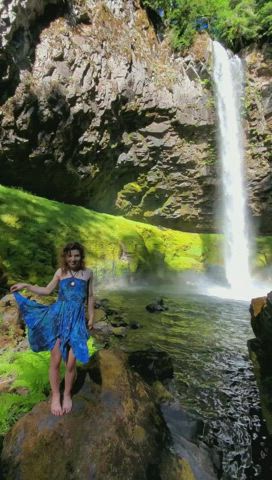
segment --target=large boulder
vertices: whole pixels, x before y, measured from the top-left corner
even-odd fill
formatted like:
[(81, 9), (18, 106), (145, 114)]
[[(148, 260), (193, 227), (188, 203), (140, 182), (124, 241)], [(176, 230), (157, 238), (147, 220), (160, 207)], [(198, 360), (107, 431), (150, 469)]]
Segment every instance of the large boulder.
[(267, 423), (267, 427), (270, 434), (272, 434), (272, 352), (271, 348), (272, 336), (272, 291), (267, 296), (253, 299), (250, 306), (251, 320), (252, 328), (256, 337), (256, 338), (248, 340), (248, 346), (250, 357), (253, 363), (254, 371), (260, 392), (262, 411)]
[(251, 318), (251, 325), (254, 333), (256, 337), (262, 345), (265, 351), (267, 349), (267, 354), (272, 353), (270, 348), (272, 340), (272, 292), (265, 297), (254, 298), (251, 302), (250, 308)]
[(216, 478), (211, 468), (208, 475), (201, 476), (195, 465), (191, 467), (187, 458), (175, 455), (169, 451), (170, 442), (169, 431), (158, 406), (152, 398), (152, 389), (143, 382), (138, 374), (127, 369), (126, 354), (110, 350), (102, 350), (91, 360), (90, 364), (79, 370), (72, 413), (61, 417), (55, 417), (50, 414), (48, 402), (42, 402), (15, 424), (5, 438), (2, 455), (3, 473), (5, 480), (28, 480), (35, 478), (42, 480), (54, 479), (63, 480), (118, 480), (123, 479), (132, 480), (160, 478), (164, 480), (212, 480)]

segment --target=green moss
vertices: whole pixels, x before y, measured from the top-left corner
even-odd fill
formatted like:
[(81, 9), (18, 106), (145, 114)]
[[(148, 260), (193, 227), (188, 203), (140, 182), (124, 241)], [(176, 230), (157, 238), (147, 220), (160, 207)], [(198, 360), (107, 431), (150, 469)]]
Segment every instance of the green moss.
[[(152, 272), (156, 275), (156, 269), (168, 271), (186, 270), (190, 268), (200, 270), (204, 269), (203, 257), (208, 239), (214, 235), (191, 234), (157, 227), (132, 221), (119, 217), (94, 212), (82, 207), (67, 205), (35, 196), (17, 189), (0, 186), (0, 225), (1, 229), (0, 244), (0, 262), (4, 271), (8, 274), (9, 283), (20, 280), (28, 281), (32, 283), (44, 283), (50, 280), (58, 264), (58, 254), (62, 246), (67, 242), (75, 239), (83, 243), (86, 247), (87, 265), (92, 267), (98, 280), (110, 274), (114, 276), (123, 274), (127, 272)], [(137, 190), (142, 188), (133, 183), (129, 184), (129, 188)], [(129, 257), (122, 254), (129, 251)]]
[[(149, 272), (160, 275), (162, 271), (205, 270), (206, 266), (222, 264), (222, 235), (181, 232), (128, 220), (124, 218), (95, 212), (77, 206), (67, 205), (28, 194), (20, 190), (0, 186), (0, 262), (3, 272), (7, 274), (9, 283), (20, 280), (43, 284), (50, 280), (58, 264), (58, 254), (64, 243), (75, 239), (85, 244), (87, 256), (87, 265), (92, 267), (98, 280), (111, 276), (117, 276), (133, 272)], [(272, 264), (272, 237), (257, 237), (256, 268), (260, 269)], [(139, 191), (141, 185), (133, 182), (128, 185), (128, 189)]]
[(264, 268), (272, 264), (272, 236), (264, 236), (260, 237), (257, 237), (256, 242), (256, 268), (259, 269)]
[[(49, 363), (50, 359), (50, 352), (35, 353), (29, 350), (27, 351), (14, 353), (12, 352), (6, 352), (1, 356), (0, 375), (2, 381), (9, 378), (13, 380), (12, 381), (8, 392), (0, 393), (0, 435), (5, 434), (10, 427), (20, 416), (28, 411), (37, 403), (47, 398), (50, 391), (48, 376)], [(89, 338), (88, 345), (90, 356), (94, 353), (96, 349), (92, 338)], [(64, 368), (62, 368), (62, 375), (64, 372)]]
[(142, 191), (142, 187), (137, 183), (135, 182), (131, 182), (127, 184), (124, 187), (123, 191), (129, 193), (138, 193)]

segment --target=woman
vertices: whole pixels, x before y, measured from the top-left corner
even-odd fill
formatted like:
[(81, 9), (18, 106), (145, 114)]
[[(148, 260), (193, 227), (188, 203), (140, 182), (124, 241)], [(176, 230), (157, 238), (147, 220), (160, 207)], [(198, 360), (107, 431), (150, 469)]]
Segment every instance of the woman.
[[(28, 335), (31, 348), (36, 352), (47, 350), (51, 351), (49, 378), (52, 391), (51, 410), (52, 414), (58, 416), (70, 412), (72, 408), (71, 392), (76, 371), (76, 359), (86, 364), (89, 359), (87, 340), (89, 336), (85, 321), (85, 302), (87, 298), (88, 314), (88, 328), (93, 329), (94, 306), (93, 285), (93, 275), (91, 270), (85, 267), (83, 246), (77, 242), (69, 243), (63, 248), (61, 266), (55, 273), (49, 284), (45, 288), (24, 283), (17, 283), (11, 287), (11, 291), (14, 295), (24, 319), (28, 327)], [(39, 295), (50, 295), (59, 284), (59, 294), (56, 302), (48, 306), (36, 302), (28, 299), (17, 292), (24, 289)], [(61, 358), (66, 363), (65, 380), (65, 386), (62, 405), (60, 395), (60, 370)]]

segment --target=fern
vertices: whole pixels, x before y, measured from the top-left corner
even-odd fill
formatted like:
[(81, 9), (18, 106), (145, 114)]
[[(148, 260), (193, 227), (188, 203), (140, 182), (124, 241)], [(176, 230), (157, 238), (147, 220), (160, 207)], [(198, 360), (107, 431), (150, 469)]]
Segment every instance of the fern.
[[(5, 434), (15, 421), (30, 410), (36, 404), (41, 401), (46, 399), (49, 393), (50, 389), (48, 373), (50, 358), (50, 352), (45, 352), (35, 353), (30, 350), (22, 352), (6, 352), (1, 356), (0, 371), (0, 377), (3, 379), (11, 377), (13, 379), (11, 387), (13, 389), (25, 388), (23, 396), (16, 392), (16, 393), (7, 392), (0, 394), (0, 435)], [(89, 352), (92, 356), (97, 349), (92, 337), (88, 342)], [(64, 366), (62, 363), (61, 370), (61, 374), (64, 375)]]

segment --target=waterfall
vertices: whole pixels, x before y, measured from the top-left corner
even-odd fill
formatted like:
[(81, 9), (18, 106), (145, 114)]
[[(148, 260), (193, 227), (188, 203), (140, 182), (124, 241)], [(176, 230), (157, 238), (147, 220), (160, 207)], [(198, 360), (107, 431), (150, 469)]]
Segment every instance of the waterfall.
[(244, 153), (242, 124), (240, 111), (243, 94), (243, 70), (241, 61), (238, 56), (229, 56), (227, 52), (222, 45), (214, 40), (213, 45), (214, 69), (213, 73), (216, 93), (217, 112), (219, 123), (219, 149), (223, 190), (222, 221), (222, 226), (224, 237), (224, 258), (226, 279), (232, 291), (244, 291), (252, 285), (249, 265), (249, 247), (246, 210), (246, 196), (244, 182)]

